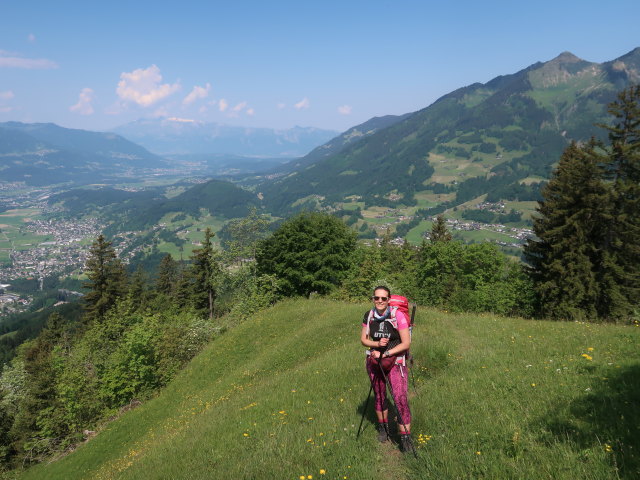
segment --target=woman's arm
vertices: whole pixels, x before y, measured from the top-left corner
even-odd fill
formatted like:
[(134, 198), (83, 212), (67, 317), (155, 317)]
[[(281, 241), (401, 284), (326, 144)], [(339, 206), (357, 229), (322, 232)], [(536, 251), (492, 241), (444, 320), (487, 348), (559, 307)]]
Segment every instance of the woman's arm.
[(370, 348), (378, 348), (385, 345), (388, 341), (388, 339), (384, 338), (380, 341), (374, 341), (369, 338), (367, 332), (367, 326), (363, 325), (361, 333), (361, 342), (363, 346)]
[(409, 328), (405, 328), (398, 331), (400, 336), (401, 343), (390, 349), (386, 352), (389, 356), (401, 354), (406, 351), (410, 348), (411, 341), (410, 332)]

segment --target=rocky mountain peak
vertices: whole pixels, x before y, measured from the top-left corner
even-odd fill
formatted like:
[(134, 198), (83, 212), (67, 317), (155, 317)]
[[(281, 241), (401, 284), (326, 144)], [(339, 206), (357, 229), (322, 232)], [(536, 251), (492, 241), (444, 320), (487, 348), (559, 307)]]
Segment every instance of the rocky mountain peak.
[(534, 88), (547, 88), (552, 87), (569, 82), (573, 77), (587, 75), (592, 76), (598, 74), (598, 65), (581, 59), (570, 52), (565, 51), (553, 59), (544, 63), (538, 68), (531, 71), (529, 75), (529, 80)]
[(553, 59), (546, 63), (551, 64), (560, 64), (575, 63), (584, 61), (570, 52), (565, 51)]

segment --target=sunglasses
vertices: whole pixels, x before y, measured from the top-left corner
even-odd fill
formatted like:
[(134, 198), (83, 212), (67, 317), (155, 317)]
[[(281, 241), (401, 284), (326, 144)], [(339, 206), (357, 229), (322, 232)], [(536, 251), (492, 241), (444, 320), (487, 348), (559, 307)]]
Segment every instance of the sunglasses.
[(389, 300), (389, 298), (388, 297), (372, 296), (372, 300), (376, 301), (380, 301), (385, 302)]

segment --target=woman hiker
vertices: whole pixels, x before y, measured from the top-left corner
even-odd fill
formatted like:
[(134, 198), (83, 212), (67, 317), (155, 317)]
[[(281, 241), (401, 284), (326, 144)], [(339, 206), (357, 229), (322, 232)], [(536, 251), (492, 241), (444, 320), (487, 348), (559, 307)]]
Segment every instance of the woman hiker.
[(366, 362), (366, 368), (375, 393), (375, 407), (378, 423), (377, 428), (379, 442), (385, 442), (389, 439), (388, 416), (388, 405), (386, 391), (385, 375), (391, 385), (392, 395), (399, 414), (398, 423), (402, 451), (407, 452), (411, 450), (410, 428), (411, 414), (408, 405), (408, 387), (405, 354), (408, 350), (411, 342), (409, 326), (409, 320), (405, 314), (398, 309), (389, 307), (390, 291), (387, 286), (379, 286), (374, 289), (372, 300), (375, 308), (365, 313), (362, 326), (361, 339), (361, 344), (368, 348)]

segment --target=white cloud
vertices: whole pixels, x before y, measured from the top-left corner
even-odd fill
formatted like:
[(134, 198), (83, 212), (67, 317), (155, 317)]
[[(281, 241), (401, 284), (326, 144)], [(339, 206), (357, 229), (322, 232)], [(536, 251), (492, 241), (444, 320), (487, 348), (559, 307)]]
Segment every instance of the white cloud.
[(70, 111), (75, 112), (81, 115), (90, 115), (94, 113), (92, 102), (94, 98), (94, 91), (90, 88), (83, 88), (79, 95), (78, 102), (70, 107), (69, 108)]
[(244, 101), (234, 106), (232, 110), (235, 112), (239, 112), (244, 109), (247, 105), (247, 103), (248, 102)]
[(342, 105), (344, 106), (339, 106), (337, 110), (342, 115), (350, 115), (352, 111), (352, 107), (348, 105)]
[(302, 109), (308, 109), (310, 105), (309, 99), (305, 97), (304, 99), (294, 105), (295, 108), (299, 110)]
[(168, 84), (161, 84), (162, 78), (159, 68), (156, 65), (152, 65), (146, 69), (137, 69), (129, 73), (125, 72), (121, 73), (120, 78), (121, 78), (116, 91), (121, 100), (133, 102), (144, 107), (148, 107), (171, 95), (180, 89), (180, 83)]
[(249, 116), (254, 116), (255, 114), (255, 110), (252, 108), (250, 108), (246, 110), (246, 114)]
[(0, 106), (0, 113), (8, 113), (12, 111), (13, 110), (12, 107), (6, 106)]
[(228, 102), (224, 99), (220, 99), (218, 103), (219, 105), (219, 109), (222, 113), (223, 112), (228, 108)]
[(191, 92), (185, 97), (183, 101), (183, 105), (189, 105), (196, 101), (196, 100), (201, 99), (208, 97), (211, 87), (211, 86), (208, 82), (205, 87), (194, 86)]
[(0, 91), (0, 100), (9, 100), (14, 98), (15, 96), (13, 92), (9, 90), (10, 91)]
[(27, 38), (28, 42), (33, 44), (34, 43), (36, 42), (36, 38), (34, 34), (32, 33), (30, 33)]
[(18, 54), (1, 50), (0, 51), (0, 67), (11, 68), (34, 69), (54, 69), (59, 67), (55, 62), (47, 59), (31, 59), (22, 57)]
[(285, 103), (279, 103), (277, 104), (277, 108), (278, 110), (282, 110), (286, 107)]

